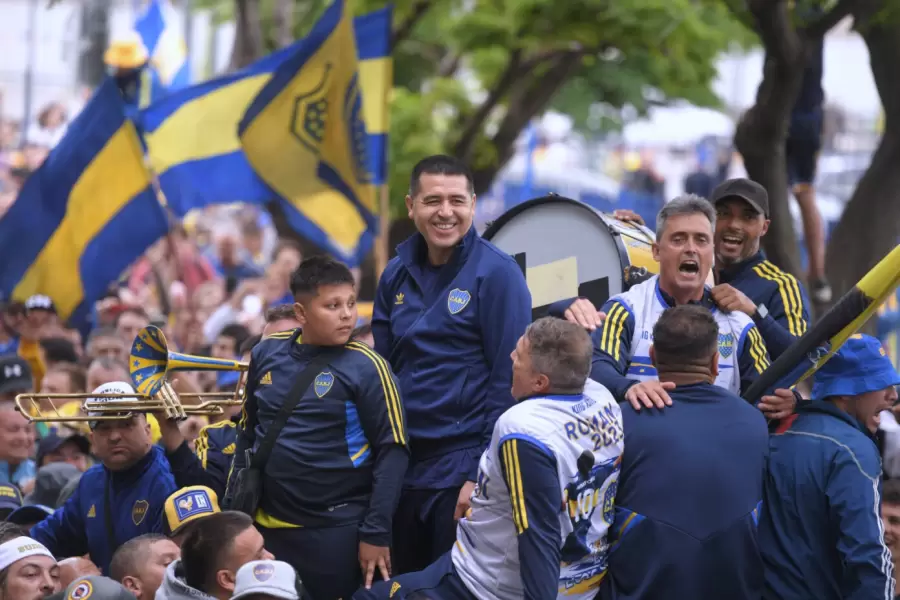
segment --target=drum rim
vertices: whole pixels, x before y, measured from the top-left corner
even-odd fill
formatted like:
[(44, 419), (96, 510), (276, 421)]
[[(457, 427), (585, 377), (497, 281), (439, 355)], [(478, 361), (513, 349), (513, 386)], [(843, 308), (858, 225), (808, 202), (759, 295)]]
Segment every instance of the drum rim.
[(493, 238), (502, 227), (521, 212), (532, 207), (544, 204), (557, 202), (566, 203), (579, 207), (589, 212), (598, 217), (603, 221), (602, 213), (591, 206), (581, 201), (556, 194), (550, 194), (543, 196), (527, 200), (516, 205), (507, 210), (494, 220), (489, 223), (481, 237), (489, 242)]

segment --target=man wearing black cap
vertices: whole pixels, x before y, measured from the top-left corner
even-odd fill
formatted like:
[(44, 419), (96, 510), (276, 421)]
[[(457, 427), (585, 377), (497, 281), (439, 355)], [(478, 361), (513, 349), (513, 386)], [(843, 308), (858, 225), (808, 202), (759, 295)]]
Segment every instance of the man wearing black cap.
[(794, 340), (805, 333), (809, 319), (808, 300), (802, 284), (792, 275), (783, 271), (767, 260), (760, 246), (760, 238), (766, 234), (769, 224), (769, 205), (767, 192), (761, 185), (748, 179), (739, 178), (725, 181), (714, 190), (710, 200), (716, 208), (717, 214), (714, 242), (715, 248), (716, 285), (712, 291), (712, 297), (722, 310), (743, 312), (752, 318), (763, 338), (773, 360), (779, 356)]
[(16, 395), (33, 391), (33, 385), (32, 370), (26, 360), (16, 355), (5, 355), (0, 357), (0, 402), (13, 402)]
[(35, 461), (30, 458), (34, 450), (35, 434), (34, 428), (20, 412), (16, 411), (13, 402), (17, 394), (26, 393), (33, 390), (32, 372), (28, 364), (23, 358), (16, 356), (2, 356), (0, 360), (0, 482), (17, 485), (27, 493), (32, 487), (37, 470)]

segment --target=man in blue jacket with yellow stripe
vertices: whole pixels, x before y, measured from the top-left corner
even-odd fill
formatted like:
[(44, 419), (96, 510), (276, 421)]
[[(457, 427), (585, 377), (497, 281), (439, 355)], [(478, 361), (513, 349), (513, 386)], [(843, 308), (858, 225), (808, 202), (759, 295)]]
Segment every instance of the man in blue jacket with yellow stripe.
[(867, 335), (853, 335), (816, 375), (812, 392), (813, 402), (799, 404), (797, 414), (787, 418), (770, 439), (770, 453), (760, 520), (760, 546), (765, 567), (765, 598), (775, 600), (894, 600), (893, 560), (884, 540), (884, 529), (880, 514), (882, 473), (880, 456), (873, 437), (878, 428), (880, 411), (890, 408), (897, 399), (896, 385), (900, 385), (900, 378), (879, 341)]
[(783, 271), (767, 259), (760, 247), (760, 241), (767, 231), (769, 224), (769, 204), (766, 189), (752, 180), (742, 178), (725, 181), (714, 190), (710, 200), (716, 208), (715, 251), (716, 285), (712, 290), (712, 297), (723, 310), (742, 312), (751, 317), (760, 333), (773, 360), (806, 331), (810, 317), (808, 298), (802, 284), (792, 275)]
[[(127, 419), (91, 421), (93, 452), (101, 463), (93, 466), (81, 476), (76, 490), (63, 506), (46, 519), (32, 528), (31, 537), (43, 544), (59, 559), (90, 554), (91, 559), (105, 575), (109, 573), (109, 565), (116, 548), (134, 538), (147, 533), (161, 533), (163, 529), (163, 513), (166, 500), (177, 488), (163, 449), (152, 444), (150, 427), (144, 415), (140, 414)], [(126, 382), (113, 382), (101, 386), (93, 392), (98, 394), (119, 393), (134, 394), (133, 388)]]
[(381, 277), (375, 299), (372, 325), (376, 350), (389, 361), (399, 380), (409, 421), (411, 460), (394, 525), (393, 563), (395, 574), (421, 570), (451, 549), (456, 538), (456, 519), (464, 514), (475, 485), (479, 458), (489, 443), (496, 419), (515, 402), (511, 394), (512, 351), (531, 320), (531, 297), (522, 271), (510, 256), (480, 237), (473, 226), (475, 199), (472, 174), (464, 164), (449, 156), (431, 156), (420, 161), (413, 169), (406, 205), (419, 232), (401, 244)]

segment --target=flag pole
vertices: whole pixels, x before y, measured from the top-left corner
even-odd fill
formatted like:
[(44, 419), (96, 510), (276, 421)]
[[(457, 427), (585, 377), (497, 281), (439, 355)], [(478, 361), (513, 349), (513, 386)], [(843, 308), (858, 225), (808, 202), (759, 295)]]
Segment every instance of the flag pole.
[(379, 234), (376, 240), (375, 269), (376, 281), (380, 279), (389, 259), (390, 231), (390, 204), (389, 185), (386, 183), (379, 186)]

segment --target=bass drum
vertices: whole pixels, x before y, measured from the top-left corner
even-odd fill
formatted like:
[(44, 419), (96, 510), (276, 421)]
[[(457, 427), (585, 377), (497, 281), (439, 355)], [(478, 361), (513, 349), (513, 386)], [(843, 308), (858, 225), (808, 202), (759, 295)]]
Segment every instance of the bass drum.
[(557, 301), (578, 296), (587, 298), (599, 309), (609, 298), (658, 273), (658, 263), (653, 259), (651, 246), (655, 238), (654, 233), (645, 226), (619, 221), (579, 201), (555, 195), (550, 195), (524, 202), (512, 208), (488, 225), (482, 236), (513, 257), (525, 273), (532, 300), (534, 318), (544, 317), (550, 304)]

